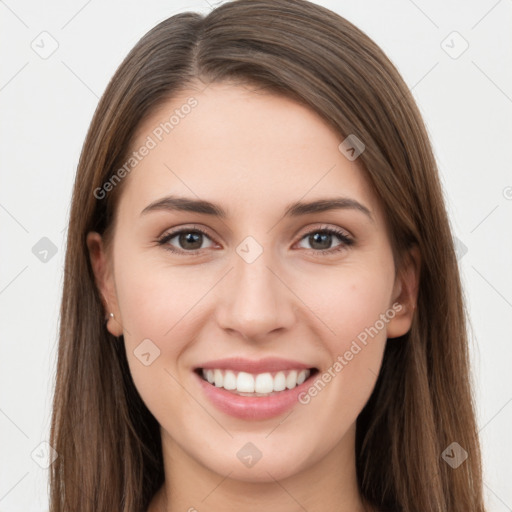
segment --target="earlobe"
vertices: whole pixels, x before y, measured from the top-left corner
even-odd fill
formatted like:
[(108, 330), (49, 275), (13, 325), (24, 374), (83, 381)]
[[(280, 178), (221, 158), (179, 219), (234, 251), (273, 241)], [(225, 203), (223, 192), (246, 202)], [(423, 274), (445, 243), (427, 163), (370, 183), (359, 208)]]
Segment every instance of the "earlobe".
[(88, 232), (86, 241), (89, 252), (89, 257), (95, 278), (95, 282), (103, 303), (105, 324), (110, 333), (117, 337), (123, 334), (123, 331), (118, 308), (112, 271), (111, 270), (111, 263), (105, 251), (103, 241), (101, 235), (96, 232)]
[(420, 271), (421, 267), (421, 258), (418, 246), (413, 246), (404, 259), (402, 267), (397, 274), (395, 283), (393, 299), (390, 307), (398, 303), (400, 307), (395, 306), (394, 309), (396, 313), (387, 326), (387, 338), (393, 338), (398, 337), (407, 333), (410, 329), (416, 308), (419, 284)]

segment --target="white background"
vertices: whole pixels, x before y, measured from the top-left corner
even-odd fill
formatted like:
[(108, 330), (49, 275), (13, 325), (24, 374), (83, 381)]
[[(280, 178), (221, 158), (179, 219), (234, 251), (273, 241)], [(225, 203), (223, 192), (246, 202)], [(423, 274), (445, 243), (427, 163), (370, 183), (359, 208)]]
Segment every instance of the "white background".
[[(188, 9), (206, 14), (212, 7), (204, 0), (169, 2), (151, 0), (147, 2), (82, 0), (45, 2), (0, 0), (0, 107), (3, 113), (0, 128), (1, 181), (0, 196), (0, 302), (2, 355), (0, 359), (0, 512), (47, 510), (47, 469), (42, 469), (30, 455), (48, 437), (67, 220), (74, 177), (81, 147), (97, 102), (118, 65), (143, 34), (165, 18)], [(512, 340), (510, 333), (512, 314), (512, 171), (512, 4), (511, 0), (452, 1), (400, 0), (318, 1), (348, 19), (378, 43), (400, 71), (415, 96), (428, 128), (440, 169), (452, 225), (460, 250), (459, 261), (473, 329), (471, 349), (480, 432), (484, 454), (485, 489), (489, 512), (512, 511)], [(31, 250), (45, 236), (56, 246), (57, 253), (43, 263)], [(50, 36), (38, 36), (46, 30), (59, 45), (50, 57), (43, 59), (31, 48), (46, 37), (45, 49), (50, 47)], [(451, 32), (456, 31), (470, 44), (456, 60), (444, 50), (459, 53), (463, 40)]]

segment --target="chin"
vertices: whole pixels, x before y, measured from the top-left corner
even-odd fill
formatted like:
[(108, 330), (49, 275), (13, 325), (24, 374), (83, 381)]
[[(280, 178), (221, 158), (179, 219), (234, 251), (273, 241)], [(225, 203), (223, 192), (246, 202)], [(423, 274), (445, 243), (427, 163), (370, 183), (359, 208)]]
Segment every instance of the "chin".
[[(315, 461), (304, 457), (304, 443), (300, 441), (295, 442), (285, 447), (277, 442), (273, 445), (267, 442), (255, 440), (254, 443), (245, 440), (241, 442), (235, 442), (236, 448), (223, 450), (220, 458), (199, 461), (211, 471), (224, 476), (229, 476), (230, 479), (244, 482), (267, 483), (285, 479), (292, 476), (305, 469), (309, 464), (313, 465)], [(278, 450), (279, 445), (282, 449), (280, 454)]]

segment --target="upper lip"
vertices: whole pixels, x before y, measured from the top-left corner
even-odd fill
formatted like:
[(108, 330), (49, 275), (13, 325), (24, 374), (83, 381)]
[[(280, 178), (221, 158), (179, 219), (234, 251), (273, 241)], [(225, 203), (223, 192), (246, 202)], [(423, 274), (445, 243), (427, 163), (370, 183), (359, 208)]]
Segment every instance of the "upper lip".
[(267, 372), (275, 372), (283, 370), (302, 369), (309, 369), (314, 367), (311, 365), (292, 360), (273, 357), (270, 357), (257, 360), (244, 359), (245, 358), (225, 358), (206, 362), (197, 366), (196, 369), (223, 369), (237, 371), (241, 371), (255, 374)]

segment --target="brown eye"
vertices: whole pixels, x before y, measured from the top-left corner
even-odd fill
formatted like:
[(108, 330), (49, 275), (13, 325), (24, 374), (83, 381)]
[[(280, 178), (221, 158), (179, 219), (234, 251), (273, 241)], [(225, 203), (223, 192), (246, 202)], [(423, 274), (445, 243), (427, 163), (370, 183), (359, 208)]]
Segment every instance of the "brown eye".
[[(321, 253), (333, 253), (353, 244), (353, 240), (347, 236), (344, 232), (330, 228), (328, 229), (317, 229), (306, 234), (301, 240), (306, 240), (309, 245), (311, 250)], [(332, 245), (336, 240), (336, 238), (341, 242), (333, 247)]]
[[(202, 249), (205, 238), (211, 241), (210, 237), (203, 231), (197, 228), (192, 229), (183, 229), (169, 233), (163, 236), (158, 242), (161, 245), (166, 249), (178, 253), (194, 253)], [(171, 243), (175, 238), (175, 242)]]

